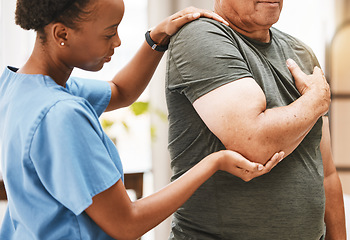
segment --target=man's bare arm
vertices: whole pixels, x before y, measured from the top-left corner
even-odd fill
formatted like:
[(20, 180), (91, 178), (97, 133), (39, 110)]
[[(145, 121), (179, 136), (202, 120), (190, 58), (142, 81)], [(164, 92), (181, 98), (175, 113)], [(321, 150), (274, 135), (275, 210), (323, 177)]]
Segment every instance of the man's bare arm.
[(326, 227), (326, 240), (346, 240), (346, 235), (345, 218), (343, 196), (341, 183), (334, 164), (332, 155), (331, 150), (331, 144), (329, 128), (329, 124), (328, 117), (323, 117), (323, 123), (322, 138), (320, 148), (322, 156), (323, 161), (324, 173), (324, 182), (326, 201), (325, 219)]
[(330, 93), (328, 84), (323, 75), (322, 71), (316, 67), (312, 75), (305, 75), (294, 62), (289, 62), (288, 66), (294, 77), (296, 86), (302, 95), (294, 102), (287, 106), (270, 109), (266, 109), (266, 99), (262, 90), (253, 78), (244, 78), (225, 85), (210, 92), (196, 100), (193, 105), (200, 116), (209, 128), (222, 142), (228, 149), (237, 151), (249, 159), (256, 162), (265, 163), (275, 152), (284, 151), (286, 155), (290, 154), (300, 143), (311, 129), (317, 120), (328, 111), (330, 100)]

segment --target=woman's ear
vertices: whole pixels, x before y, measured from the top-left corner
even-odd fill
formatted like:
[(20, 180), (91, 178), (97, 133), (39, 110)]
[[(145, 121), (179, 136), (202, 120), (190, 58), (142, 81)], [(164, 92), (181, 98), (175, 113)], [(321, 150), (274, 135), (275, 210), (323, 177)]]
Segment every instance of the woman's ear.
[(55, 43), (61, 46), (63, 46), (67, 45), (68, 37), (68, 28), (64, 25), (61, 23), (54, 23), (52, 27), (52, 33), (53, 39)]

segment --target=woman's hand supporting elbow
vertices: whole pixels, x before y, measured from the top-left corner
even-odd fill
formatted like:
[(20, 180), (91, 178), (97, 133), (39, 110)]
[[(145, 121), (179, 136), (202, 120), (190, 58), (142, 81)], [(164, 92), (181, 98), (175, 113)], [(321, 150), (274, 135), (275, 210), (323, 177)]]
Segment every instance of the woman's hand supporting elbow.
[(284, 152), (276, 153), (265, 166), (257, 163), (253, 163), (236, 152), (228, 150), (223, 150), (209, 155), (175, 181), (171, 183), (159, 191), (149, 196), (133, 202), (130, 201), (123, 184), (121, 180), (105, 191), (100, 193), (93, 198), (93, 204), (86, 209), (86, 213), (108, 234), (117, 239), (136, 239), (159, 224), (173, 213), (192, 196), (195, 191), (215, 173), (220, 170), (225, 171), (247, 181), (267, 173), (283, 159)]

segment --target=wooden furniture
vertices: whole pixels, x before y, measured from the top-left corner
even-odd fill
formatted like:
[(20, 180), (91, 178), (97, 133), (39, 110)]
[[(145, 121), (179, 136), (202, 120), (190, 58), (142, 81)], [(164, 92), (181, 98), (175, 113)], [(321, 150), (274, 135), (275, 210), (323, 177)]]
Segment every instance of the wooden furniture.
[(139, 172), (135, 173), (125, 173), (124, 176), (124, 181), (125, 187), (126, 189), (130, 189), (135, 191), (136, 197), (138, 199), (142, 198), (143, 194), (143, 180), (144, 172)]
[[(143, 178), (144, 172), (138, 172), (136, 173), (126, 173), (124, 176), (124, 180), (126, 189), (129, 189), (134, 190), (136, 195), (137, 199), (141, 198), (143, 194)], [(7, 200), (7, 196), (6, 193), (4, 183), (1, 179), (0, 182), (0, 200)]]
[(7, 197), (4, 184), (2, 180), (0, 180), (0, 200), (7, 200)]

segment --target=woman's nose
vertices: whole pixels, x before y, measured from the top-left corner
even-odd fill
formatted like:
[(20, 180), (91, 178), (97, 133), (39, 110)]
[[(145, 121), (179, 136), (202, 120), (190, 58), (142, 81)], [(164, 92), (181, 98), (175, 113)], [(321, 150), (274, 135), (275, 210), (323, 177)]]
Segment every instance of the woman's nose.
[(121, 40), (118, 34), (117, 34), (114, 39), (113, 44), (113, 48), (119, 47), (121, 44)]

